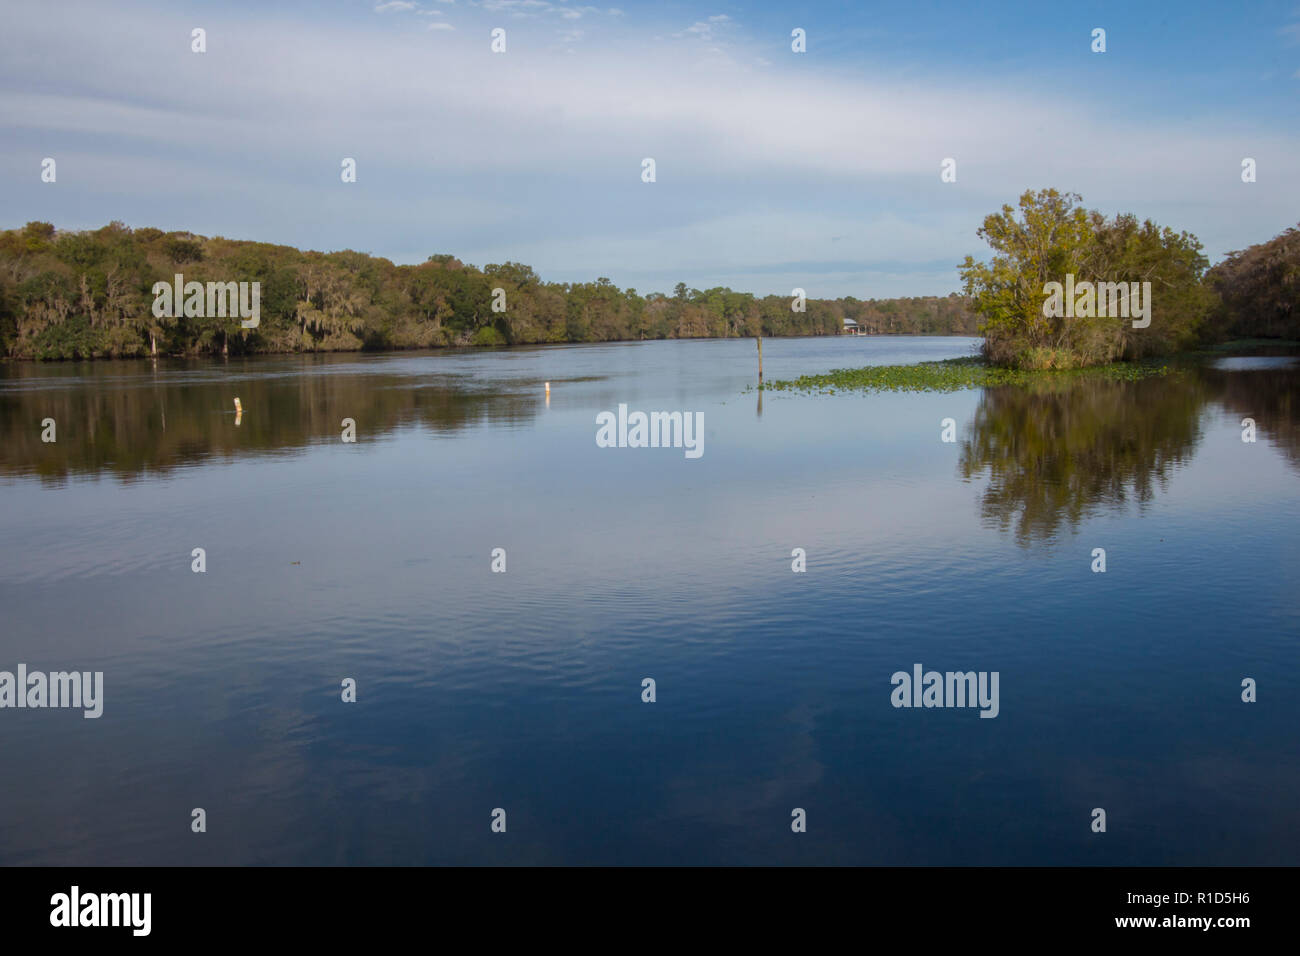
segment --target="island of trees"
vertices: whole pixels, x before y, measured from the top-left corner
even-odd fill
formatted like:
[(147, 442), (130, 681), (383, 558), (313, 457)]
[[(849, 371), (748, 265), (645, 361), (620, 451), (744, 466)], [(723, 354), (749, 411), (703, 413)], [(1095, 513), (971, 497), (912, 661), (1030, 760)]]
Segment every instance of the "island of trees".
[[(790, 296), (759, 297), (725, 288), (698, 290), (679, 283), (670, 295), (621, 290), (604, 277), (588, 283), (543, 282), (529, 266), (512, 262), (475, 267), (448, 255), (433, 255), (423, 264), (406, 266), (355, 251), (323, 253), (284, 246), (125, 226), (117, 221), (94, 231), (60, 231), (49, 223), (35, 222), (0, 233), (0, 354), (13, 358), (56, 359), (230, 353), (374, 350), (705, 337), (837, 335), (850, 318), (865, 332), (881, 334), (975, 334), (977, 321), (964, 296), (887, 299), (807, 299), (805, 312), (792, 311)], [(256, 329), (244, 329), (238, 316), (154, 316), (152, 288), (155, 282), (171, 282), (178, 272), (189, 282), (260, 282), (260, 318)], [(493, 311), (494, 289), (504, 290), (505, 311)]]
[[(1009, 204), (986, 218), (978, 233), (996, 253), (987, 264), (967, 257), (960, 270), (985, 340), (985, 356), (996, 365), (1029, 370), (1082, 367), (1167, 354), (1230, 338), (1300, 338), (1300, 231), (1293, 227), (1271, 241), (1228, 256), (1211, 270), (1197, 237), (1122, 213), (1111, 218), (1079, 206), (1080, 196), (1050, 189), (1024, 192), (1019, 201), (1019, 216)], [(1061, 283), (1069, 276), (1069, 288), (1087, 283), (1088, 294), (1102, 284), (1150, 284), (1141, 328), (1128, 313), (1099, 315), (1098, 303), (1080, 299), (1083, 309), (1058, 310), (1047, 307), (1049, 283)]]

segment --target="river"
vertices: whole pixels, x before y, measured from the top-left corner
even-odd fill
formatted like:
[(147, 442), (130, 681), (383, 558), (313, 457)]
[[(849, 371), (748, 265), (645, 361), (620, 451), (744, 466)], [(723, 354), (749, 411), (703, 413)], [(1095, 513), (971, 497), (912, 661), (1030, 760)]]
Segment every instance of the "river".
[[(810, 395), (756, 391), (753, 340), (582, 345), (497, 351), (0, 365), (0, 670), (103, 672), (102, 716), (55, 708), (0, 708), (0, 864), (1292, 864), (1299, 854), (1300, 728), (1300, 371), (1288, 358), (1230, 358), (1168, 378), (954, 392)], [(766, 339), (768, 380), (867, 364), (897, 364), (971, 354), (971, 338)], [(702, 413), (702, 449), (597, 446), (597, 415), (627, 410)], [(893, 674), (934, 671), (999, 675), (997, 708), (893, 706)]]

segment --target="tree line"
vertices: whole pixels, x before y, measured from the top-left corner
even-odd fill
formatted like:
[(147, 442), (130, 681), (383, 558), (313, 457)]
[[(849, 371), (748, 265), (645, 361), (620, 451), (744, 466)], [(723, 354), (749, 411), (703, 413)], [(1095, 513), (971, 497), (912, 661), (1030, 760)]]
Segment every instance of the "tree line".
[[(95, 231), (61, 231), (43, 221), (0, 232), (0, 355), (25, 359), (66, 359), (132, 356), (352, 351), (682, 338), (837, 335), (849, 319), (868, 334), (983, 335), (986, 356), (996, 364), (1022, 368), (1059, 368), (1147, 358), (1230, 338), (1300, 338), (1300, 229), (1292, 228), (1270, 241), (1231, 254), (1211, 269), (1195, 236), (1125, 214), (1108, 217), (1081, 207), (1079, 195), (1047, 189), (1021, 195), (1018, 210), (1006, 204), (977, 230), (995, 252), (987, 263), (968, 256), (960, 268), (965, 294), (884, 299), (809, 299), (795, 310), (790, 296), (758, 296), (721, 287), (698, 291), (679, 282), (671, 294), (620, 289), (605, 277), (586, 283), (544, 282), (528, 265), (512, 262), (475, 267), (445, 253), (411, 266), (350, 250), (329, 253), (112, 223)], [(155, 314), (153, 289), (180, 273), (188, 283), (259, 282), (260, 314), (256, 328), (246, 328), (235, 314)], [(1102, 314), (1100, 294), (1053, 311), (1046, 289), (1068, 277), (1068, 291), (1121, 282), (1149, 289), (1142, 328), (1127, 314)]]
[(1300, 229), (1292, 227), (1270, 241), (1252, 246), (1245, 250), (1232, 252), (1208, 273), (1208, 279), (1218, 296), (1218, 301), (1208, 320), (1209, 333), (1215, 338), (1300, 338)]
[[(604, 277), (585, 283), (544, 282), (528, 265), (510, 262), (477, 268), (449, 255), (433, 255), (420, 265), (403, 265), (355, 251), (316, 252), (280, 245), (126, 226), (118, 221), (92, 231), (56, 230), (51, 223), (34, 222), (0, 233), (0, 355), (26, 359), (68, 359), (130, 356), (351, 351), (707, 337), (837, 335), (852, 318), (864, 332), (880, 334), (976, 334), (976, 318), (964, 296), (881, 299), (807, 299), (803, 311), (792, 310), (792, 296), (757, 296), (724, 288), (697, 290), (679, 282), (670, 295), (620, 289)], [(256, 328), (244, 328), (238, 315), (154, 314), (154, 283), (171, 283), (178, 272), (187, 282), (259, 282), (260, 314)]]

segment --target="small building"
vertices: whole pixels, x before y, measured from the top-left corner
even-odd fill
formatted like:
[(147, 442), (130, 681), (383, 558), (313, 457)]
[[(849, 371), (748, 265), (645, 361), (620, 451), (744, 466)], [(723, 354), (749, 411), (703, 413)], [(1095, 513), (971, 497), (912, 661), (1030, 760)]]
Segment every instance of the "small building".
[(861, 335), (866, 334), (855, 320), (846, 318), (844, 320), (843, 334), (854, 335)]

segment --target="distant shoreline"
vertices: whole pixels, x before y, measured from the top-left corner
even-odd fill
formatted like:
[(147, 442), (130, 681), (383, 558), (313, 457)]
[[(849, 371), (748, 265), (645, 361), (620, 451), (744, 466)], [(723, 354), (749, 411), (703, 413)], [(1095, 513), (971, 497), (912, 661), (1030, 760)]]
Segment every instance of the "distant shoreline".
[(449, 254), (434, 254), (421, 264), (404, 265), (356, 251), (323, 253), (286, 246), (112, 223), (95, 230), (58, 230), (52, 223), (35, 221), (0, 232), (0, 350), (6, 357), (45, 360), (203, 354), (394, 351), (428, 348), (635, 341), (656, 339), (839, 336), (847, 327), (877, 334), (975, 333), (979, 323), (967, 297), (958, 293), (885, 299), (817, 298), (817, 289), (792, 288), (788, 294), (759, 295), (719, 286), (699, 290), (679, 281), (669, 293), (620, 288), (605, 276), (586, 282), (546, 282), (527, 264), (509, 262), (472, 266)]
[[(203, 360), (262, 357), (345, 355), (404, 355), (416, 353), (489, 353), (521, 350), (677, 341), (696, 342), (753, 341), (754, 336), (673, 336), (650, 338), (624, 338), (594, 341), (528, 342), (508, 344), (468, 344), (395, 348), (324, 349), (268, 351), (239, 351), (227, 354), (208, 352), (160, 352), (156, 355), (108, 355), (55, 358), (37, 358), (25, 356), (0, 356), (0, 363), (43, 365), (53, 366), (86, 362), (181, 360)], [(845, 339), (950, 338), (983, 339), (981, 335), (965, 332), (877, 332), (857, 334), (802, 334), (764, 335), (764, 340)]]

